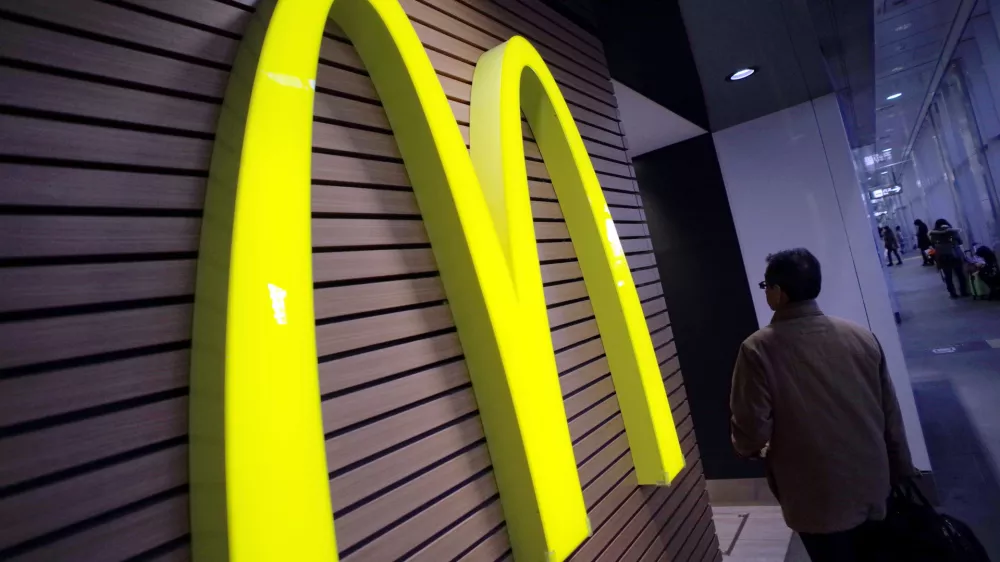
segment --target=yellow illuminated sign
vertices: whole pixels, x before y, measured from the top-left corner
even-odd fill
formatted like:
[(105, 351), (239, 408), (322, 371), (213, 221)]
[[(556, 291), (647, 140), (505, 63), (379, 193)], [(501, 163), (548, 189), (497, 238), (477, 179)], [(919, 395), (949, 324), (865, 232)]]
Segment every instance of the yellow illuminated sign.
[(650, 337), (631, 275), (595, 172), (564, 98), (535, 48), (518, 36), (484, 54), (475, 68), (471, 106), (471, 150), (467, 150), (437, 76), (415, 32), (397, 0), (270, 0), (261, 2), (240, 47), (226, 94), (213, 153), (200, 249), (194, 324), (191, 399), (191, 475), (193, 547), (196, 560), (337, 560), (319, 400), (311, 269), (310, 171), (313, 94), (321, 38), (328, 13), (350, 36), (373, 80), (393, 130), (424, 219), (473, 382), (516, 560), (563, 561), (590, 533), (561, 394), (547, 318), (529, 198), (520, 119), (523, 110), (543, 156), (577, 254), (609, 362), (640, 484), (668, 484), (684, 463)]

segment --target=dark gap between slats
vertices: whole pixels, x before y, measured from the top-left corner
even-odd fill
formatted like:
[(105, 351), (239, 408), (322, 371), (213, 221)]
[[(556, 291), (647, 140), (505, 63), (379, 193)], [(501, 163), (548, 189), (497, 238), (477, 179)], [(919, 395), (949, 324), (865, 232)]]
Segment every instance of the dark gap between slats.
[[(616, 439), (626, 434), (626, 430), (624, 428), (601, 445), (593, 452), (582, 459), (577, 460), (577, 469), (581, 468), (584, 464), (611, 445)], [(600, 424), (602, 426), (609, 421), (618, 415), (618, 414), (609, 418)], [(630, 448), (628, 450), (630, 453)]]
[[(582, 488), (585, 489), (607, 472), (621, 459), (630, 453), (630, 448), (626, 447), (624, 451), (609, 461), (608, 464), (589, 480), (585, 482), (581, 482)], [(629, 470), (629, 474), (634, 471), (634, 467)], [(624, 430), (617, 435), (619, 436), (624, 434)], [(604, 445), (609, 445), (610, 441)]]
[[(658, 284), (661, 282), (658, 278), (657, 280), (655, 280), (639, 284), (636, 284), (636, 288), (644, 287), (656, 284)], [(647, 238), (645, 237), (636, 237), (639, 238)], [(627, 238), (622, 238), (625, 239)]]
[(354, 349), (318, 357), (318, 362), (322, 363), (346, 357), (374, 351), (397, 345), (408, 343), (419, 340), (456, 332), (455, 327), (450, 327), (403, 338), (381, 342), (374, 344)]
[(0, 204), (0, 214), (21, 216), (30, 215), (79, 216), (135, 217), (164, 217), (201, 218), (203, 211), (195, 209), (175, 209), (146, 207), (142, 208), (120, 207), (94, 207), (39, 205), (10, 205)]
[[(564, 301), (559, 301), (551, 303), (546, 305), (547, 310), (551, 310), (556, 308), (589, 300), (590, 299), (589, 294), (585, 296)], [(582, 281), (582, 277), (581, 279), (575, 279), (570, 281)], [(551, 331), (557, 328), (555, 327), (550, 327)], [(546, 288), (550, 285), (545, 285)]]
[(562, 396), (564, 401), (569, 399), (583, 391), (607, 379), (611, 376), (610, 371), (598, 377), (577, 389), (575, 389), (569, 393)]
[[(315, 86), (315, 91), (323, 94), (341, 98), (378, 107), (383, 107), (380, 102), (361, 96), (356, 95), (349, 93), (331, 89), (323, 86), (318, 83)], [(340, 68), (340, 66), (333, 63), (324, 63), (322, 58), (320, 59), (320, 63), (326, 64)], [(354, 127), (358, 125), (352, 123), (350, 126)], [(314, 120), (318, 119), (314, 115)]]
[(379, 498), (411, 482), (448, 462), (484, 445), (486, 441), (485, 437), (448, 454), (394, 482), (390, 482), (383, 487), (347, 506), (343, 507), (334, 513), (335, 519), (349, 514)]
[(652, 265), (635, 268), (630, 270), (633, 273), (657, 268), (657, 265)]
[(166, 306), (180, 304), (194, 303), (194, 295), (179, 295), (181, 296), (158, 297), (136, 300), (93, 303), (64, 306), (60, 307), (0, 312), (0, 323), (13, 322), (88, 314)]
[(471, 383), (465, 383), (458, 386), (396, 408), (361, 421), (350, 424), (331, 432), (325, 433), (325, 440), (329, 440), (335, 438), (380, 421), (444, 397), (458, 393), (471, 388)]
[(677, 385), (679, 386), (667, 394), (669, 395), (667, 396), (672, 396), (677, 393), (684, 389), (683, 385)]
[[(545, 260), (540, 260), (540, 264), (543, 265), (558, 264), (565, 263), (574, 262), (578, 261), (576, 257), (570, 257), (568, 258), (560, 258)], [(546, 241), (538, 241), (538, 243), (543, 243)]]
[(208, 32), (227, 38), (240, 41), (243, 35), (217, 28), (178, 16), (154, 10), (144, 6), (132, 4), (118, 0), (96, 0), (105, 4), (115, 6), (130, 11), (143, 14), (163, 20)]
[(588, 412), (604, 402), (608, 400), (616, 397), (615, 391), (613, 389), (610, 393), (598, 399), (594, 402), (586, 407), (576, 414), (572, 416), (567, 418), (567, 422), (571, 423)]
[[(552, 287), (582, 281), (585, 279), (582, 277), (576, 277), (574, 278), (554, 281), (544, 282), (543, 285), (545, 287)], [(558, 263), (566, 263), (578, 261), (575, 259), (569, 259), (571, 260), (561, 261)], [(548, 305), (548, 308), (559, 306), (559, 303), (555, 303), (557, 304)], [(581, 297), (583, 298), (573, 300), (582, 300), (587, 297)]]
[[(573, 320), (569, 322), (562, 324), (558, 324), (554, 326), (549, 327), (552, 332), (580, 324), (582, 324), (590, 320), (594, 320), (595, 316), (592, 314), (585, 318), (581, 318), (577, 320)], [(585, 298), (580, 300), (585, 300), (590, 297)]]
[[(682, 441), (688, 438), (693, 432), (693, 427), (687, 431), (681, 436), (679, 436), (678, 441)], [(682, 422), (687, 420), (690, 416), (690, 415), (686, 416), (685, 417), (683, 421), (682, 419)]]
[[(624, 475), (611, 484), (605, 492), (601, 494), (599, 498), (594, 503), (595, 508), (606, 498), (623, 482), (631, 475), (635, 472), (634, 466), (628, 470)], [(612, 514), (618, 510), (621, 504), (628, 500), (631, 495), (637, 492), (639, 488), (636, 485), (623, 500), (614, 506), (614, 508), (609, 512)], [(598, 526), (592, 530), (592, 536), (596, 534), (611, 518), (610, 516)], [(582, 543), (577, 550), (584, 545)]]
[[(315, 122), (348, 128), (367, 131), (369, 132), (381, 134), (392, 135), (393, 131), (389, 129), (363, 124), (344, 121), (337, 119), (314, 115), (312, 120)], [(336, 97), (346, 97), (338, 93)], [(380, 103), (377, 107), (381, 107)]]
[[(504, 521), (487, 531), (481, 538), (475, 540), (472, 544), (461, 551), (456, 557), (452, 558), (449, 562), (455, 562), (461, 560), (481, 544), (495, 535), (502, 530), (506, 528), (506, 522)], [(495, 497), (499, 498), (499, 494)]]
[[(627, 552), (636, 542), (646, 530), (656, 523), (661, 514), (673, 497), (674, 491), (672, 490), (652, 514), (623, 552)], [(695, 471), (687, 470), (670, 487), (675, 489), (680, 485), (694, 484), (687, 481), (688, 479)], [(681, 506), (693, 492), (696, 490), (697, 486), (691, 485), (675, 505)], [(642, 550), (636, 559), (641, 559), (645, 554), (655, 543), (655, 539)], [(667, 516), (667, 523), (669, 523), (677, 513), (675, 511)]]
[(595, 320), (595, 315), (590, 315), (590, 316), (580, 319), (575, 320), (558, 325), (550, 327), (551, 331), (554, 331), (565, 328), (584, 323), (590, 320)]
[(440, 277), (438, 271), (426, 271), (428, 272), (411, 273), (371, 277), (346, 279), (318, 282), (313, 283), (314, 289), (320, 289), (358, 285), (365, 285), (375, 283), (430, 278)]
[[(685, 548), (697, 532), (699, 527), (702, 524), (696, 524), (683, 539), (683, 540), (677, 550), (679, 552)], [(710, 507), (706, 504), (695, 518), (695, 521), (699, 521), (704, 517)], [(696, 546), (697, 544), (707, 531), (709, 529), (709, 525), (705, 525), (705, 529), (701, 533), (692, 543)], [(677, 533), (670, 539), (671, 544), (675, 539), (680, 538)], [(694, 511), (688, 513), (689, 517), (685, 517), (686, 521)], [(680, 533), (680, 527), (677, 532)]]
[(350, 547), (340, 551), (340, 558), (345, 559), (353, 553), (373, 542), (381, 536), (398, 527), (445, 498), (456, 492), (467, 485), (472, 483), (487, 474), (492, 472), (492, 466), (481, 470), (407, 513), (402, 515), (397, 519), (388, 525), (379, 530), (374, 534), (367, 537), (359, 541)]
[[(584, 433), (577, 438), (572, 440), (573, 447), (580, 443), (584, 439), (608, 423), (614, 418), (621, 415), (620, 411), (617, 411), (606, 418), (602, 420), (593, 427), (589, 429)], [(581, 463), (584, 461), (579, 461), (578, 468)]]
[[(533, 222), (538, 223), (564, 223), (566, 222), (564, 218), (546, 217), (533, 217)], [(532, 178), (528, 178), (534, 180)]]
[[(573, 441), (573, 447), (587, 436), (593, 433), (606, 425), (616, 418), (621, 416), (621, 412), (617, 412), (601, 421), (579, 438)], [(577, 459), (576, 464), (578, 469), (584, 464), (603, 450), (615, 439), (622, 434), (625, 430), (623, 430), (599, 446), (595, 451), (581, 459)]]
[(376, 460), (434, 435), (435, 434), (473, 418), (478, 417), (478, 411), (473, 411), (462, 415), (456, 418), (394, 445), (381, 450), (373, 454), (351, 463), (332, 472), (328, 473), (329, 481), (359, 468)]
[(501, 556), (497, 558), (494, 562), (503, 562), (509, 559), (512, 559), (512, 549), (508, 548)]
[(404, 221), (419, 222), (423, 222), (422, 218), (420, 213), (412, 214), (384, 213), (363, 213), (341, 212), (329, 212), (315, 211), (311, 213), (313, 219), (380, 219)]
[(235, 0), (211, 0), (213, 1), (222, 4), (238, 8), (244, 11), (251, 13), (255, 13), (255, 8), (239, 2)]
[(412, 243), (410, 244), (385, 244), (352, 246), (313, 246), (313, 253), (342, 252), (369, 251), (384, 250), (415, 249), (431, 249), (430, 243)]
[[(170, 448), (176, 446), (186, 444), (189, 436), (185, 435), (146, 445), (121, 453), (106, 457), (48, 474), (13, 484), (0, 489), (0, 499), (53, 484), (79, 475), (98, 470)], [(4, 557), (0, 555), (0, 561)]]
[(447, 300), (437, 300), (435, 301), (425, 302), (402, 306), (362, 312), (324, 318), (320, 319), (316, 319), (316, 325), (319, 326), (345, 322), (360, 319), (374, 317), (399, 312), (423, 309), (438, 306), (447, 303)]
[(191, 539), (191, 535), (188, 533), (144, 552), (138, 555), (128, 558), (123, 562), (145, 562), (160, 559), (164, 555), (183, 548), (190, 545)]
[(599, 354), (567, 369), (559, 373), (559, 376), (562, 377), (570, 374), (580, 369), (607, 356), (603, 352)]
[[(652, 336), (669, 328), (671, 328), (671, 324), (668, 324), (664, 326), (656, 329), (657, 330), (650, 331), (650, 336)], [(658, 313), (655, 314), (662, 314), (666, 311), (662, 311)], [(669, 341), (674, 341), (671, 339), (666, 343), (669, 343)]]
[[(421, 550), (429, 545), (455, 528), (460, 524), (474, 516), (478, 512), (499, 500), (499, 494), (495, 494), (460, 516), (454, 521), (441, 530), (435, 533), (412, 549), (403, 554), (398, 560), (404, 561), (410, 558)], [(494, 529), (504, 526), (500, 525)]]
[(188, 485), (183, 485), (101, 514), (63, 528), (23, 542), (0, 551), (0, 559), (6, 559), (27, 553), (32, 550), (70, 536), (93, 528), (99, 525), (160, 502), (187, 493)]
[(90, 255), (54, 256), (32, 256), (0, 259), (0, 267), (36, 267), (62, 265), (81, 265), (165, 261), (196, 259), (198, 255), (194, 252), (165, 252), (161, 253), (110, 254)]
[(0, 57), (0, 65), (48, 74), (73, 79), (159, 94), (177, 98), (222, 105), (222, 98), (159, 86), (129, 81), (124, 79), (97, 75), (66, 68), (56, 67), (32, 62)]
[(192, 177), (208, 177), (208, 169), (188, 169), (141, 165), (101, 163), (84, 160), (76, 160), (45, 157), (32, 157), (5, 155), (0, 154), (0, 163), (27, 164), (31, 165), (68, 167), (84, 169), (146, 173), (169, 175), (178, 175)]
[(412, 187), (408, 186), (402, 186), (383, 184), (378, 184), (355, 182), (322, 179), (318, 178), (311, 178), (311, 185), (315, 187), (319, 186), (324, 187), (346, 187), (368, 189), (378, 191), (402, 192), (413, 193)]
[(180, 53), (176, 53), (162, 48), (145, 45), (127, 40), (80, 29), (48, 21), (9, 12), (0, 8), (0, 18), (68, 35), (75, 36), (131, 50), (147, 53), (184, 62), (227, 72), (231, 71), (231, 65), (225, 64)]
[(69, 412), (23, 422), (0, 428), (0, 439), (10, 438), (19, 435), (85, 420), (90, 418), (114, 413), (152, 404), (188, 395), (188, 388), (186, 384), (182, 387), (158, 392), (115, 402), (108, 403)]
[(585, 339), (565, 346), (561, 348), (554, 349), (554, 352), (558, 354), (565, 351), (582, 345), (589, 342), (600, 339), (600, 334), (592, 336)]
[(378, 386), (394, 382), (416, 374), (452, 363), (456, 363), (464, 360), (464, 355), (459, 355), (440, 360), (424, 365), (410, 369), (363, 383), (340, 390), (321, 395), (321, 401), (325, 401), (329, 400)]
[[(667, 520), (656, 529), (656, 535), (661, 535), (666, 527), (672, 523), (680, 520), (681, 524), (668, 539), (667, 544), (669, 544), (680, 529), (683, 523), (692, 512), (684, 513), (675, 512), (669, 515)], [(697, 486), (692, 485), (691, 489), (687, 492), (678, 504), (681, 505), (696, 491)], [(653, 541), (644, 549), (640, 559), (656, 543)], [(653, 522), (655, 523), (656, 519), (663, 507), (654, 514)], [(701, 462), (700, 459), (692, 464), (692, 468)], [(697, 509), (697, 500), (695, 504), (695, 509)], [(675, 516), (681, 518), (675, 520)], [(689, 473), (695, 472), (690, 469)]]
[(403, 166), (404, 162), (402, 158), (398, 158), (357, 152), (313, 146), (312, 153), (317, 154), (323, 154), (341, 156), (367, 161), (372, 161), (399, 164)]
[(0, 106), (0, 114), (69, 123), (123, 130), (142, 132), (203, 140), (214, 141), (215, 135), (211, 133), (154, 125), (97, 117), (15, 106), (4, 104)]
[(144, 355), (185, 349), (190, 347), (190, 340), (178, 341), (122, 350), (107, 352), (33, 364), (7, 368), (0, 370), (0, 379), (29, 375), (54, 370), (58, 370), (136, 357)]
[(334, 211), (312, 211), (312, 218), (317, 219), (380, 219), (417, 222), (423, 222), (420, 213), (410, 215), (398, 213), (357, 213)]

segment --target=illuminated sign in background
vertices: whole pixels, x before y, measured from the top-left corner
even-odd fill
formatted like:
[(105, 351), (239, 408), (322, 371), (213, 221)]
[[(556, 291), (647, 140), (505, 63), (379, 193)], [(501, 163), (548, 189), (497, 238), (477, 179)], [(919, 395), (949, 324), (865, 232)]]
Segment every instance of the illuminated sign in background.
[(590, 533), (561, 397), (547, 317), (529, 199), (520, 117), (523, 109), (554, 185), (581, 268), (608, 358), (639, 484), (668, 484), (684, 464), (656, 358), (632, 278), (600, 186), (579, 133), (553, 77), (533, 46), (518, 36), (484, 54), (477, 65), (472, 88), (470, 150), (465, 145), (438, 78), (398, 0), (272, 0), (261, 3), (241, 45), (226, 95), (213, 154), (199, 258), (192, 365), (191, 460), (193, 546), (196, 560), (335, 560), (337, 556), (320, 413), (311, 272), (310, 171), (313, 94), (320, 42), (328, 14), (346, 31), (364, 62), (389, 118), (425, 223), (472, 378), (515, 557), (518, 561), (564, 560)]

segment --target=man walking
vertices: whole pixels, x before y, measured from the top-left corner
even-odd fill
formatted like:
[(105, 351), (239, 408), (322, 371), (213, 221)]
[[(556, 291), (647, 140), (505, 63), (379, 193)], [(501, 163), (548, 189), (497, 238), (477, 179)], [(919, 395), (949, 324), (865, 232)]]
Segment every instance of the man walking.
[(870, 331), (848, 321), (824, 315), (815, 302), (822, 288), (820, 263), (807, 249), (785, 250), (769, 257), (764, 280), (760, 285), (774, 314), (770, 324), (744, 340), (735, 365), (731, 397), (733, 447), (743, 457), (764, 458), (768, 483), (779, 502), (788, 527), (798, 532), (813, 562), (882, 561), (888, 559), (882, 552), (879, 521), (885, 518), (890, 485), (914, 473), (896, 396), (879, 342)]

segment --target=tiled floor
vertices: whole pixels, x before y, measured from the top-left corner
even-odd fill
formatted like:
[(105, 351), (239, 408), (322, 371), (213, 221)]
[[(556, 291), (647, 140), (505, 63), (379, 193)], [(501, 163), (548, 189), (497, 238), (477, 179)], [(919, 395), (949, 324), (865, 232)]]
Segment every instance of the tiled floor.
[(986, 302), (967, 299), (951, 300), (935, 269), (920, 266), (919, 260), (906, 260), (905, 266), (890, 269), (891, 282), (899, 304), (901, 317), (900, 334), (928, 448), (942, 510), (967, 522), (990, 552), (992, 560), (1000, 560), (1000, 409), (1000, 350), (991, 341), (1000, 338), (1000, 301)]
[(715, 525), (724, 557), (727, 562), (781, 562), (785, 560), (793, 533), (784, 523), (779, 507), (765, 506), (747, 506), (745, 507), (713, 507)]

